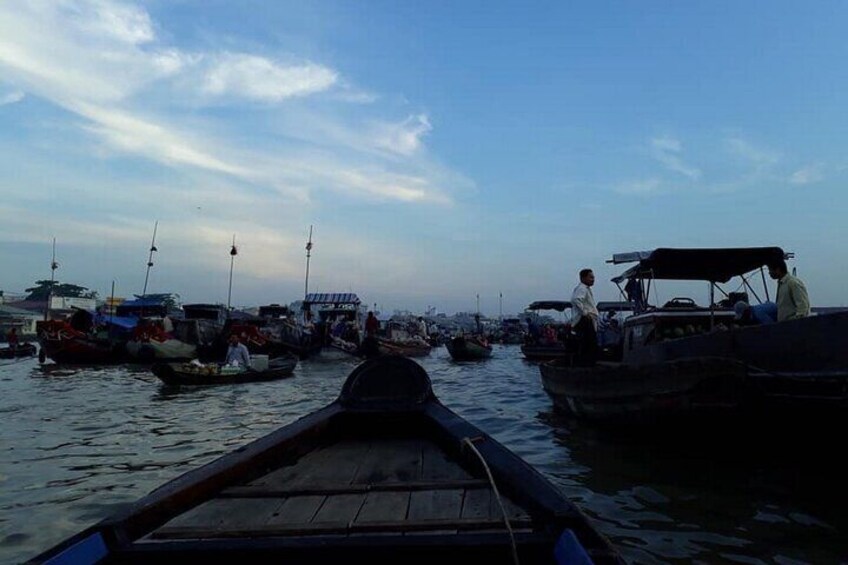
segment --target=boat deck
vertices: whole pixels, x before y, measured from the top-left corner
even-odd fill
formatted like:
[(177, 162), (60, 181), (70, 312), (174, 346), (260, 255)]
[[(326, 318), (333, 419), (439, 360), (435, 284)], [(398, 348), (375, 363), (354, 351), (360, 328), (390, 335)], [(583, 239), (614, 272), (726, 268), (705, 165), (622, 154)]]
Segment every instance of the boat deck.
[[(402, 439), (385, 438), (372, 440), (344, 439), (304, 455), (292, 465), (279, 467), (258, 478), (220, 491), (217, 496), (176, 517), (136, 543), (146, 543), (173, 540), (325, 535), (352, 536), (367, 534), (406, 536), (429, 534), (485, 533), (506, 532), (503, 515), (488, 480), (474, 477), (433, 442), (422, 438)], [(526, 511), (502, 495), (502, 500), (514, 532), (532, 532), (532, 523)]]

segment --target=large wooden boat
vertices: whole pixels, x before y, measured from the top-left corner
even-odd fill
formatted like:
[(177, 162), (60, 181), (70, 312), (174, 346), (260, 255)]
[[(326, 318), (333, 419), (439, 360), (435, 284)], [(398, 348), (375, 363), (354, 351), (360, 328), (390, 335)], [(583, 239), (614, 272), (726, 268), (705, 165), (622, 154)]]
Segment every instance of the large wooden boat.
[[(762, 269), (765, 264), (791, 256), (778, 247), (719, 249), (667, 249), (614, 255), (612, 263), (636, 262), (624, 274), (612, 280), (618, 284), (627, 283), (625, 291), (631, 296), (636, 313), (624, 321), (620, 371), (623, 378), (642, 379), (647, 392), (653, 384), (660, 395), (665, 381), (652, 379), (652, 374), (669, 374), (668, 367), (682, 365), (690, 367), (720, 359), (734, 370), (716, 372), (737, 381), (737, 386), (723, 388), (738, 391), (747, 406), (778, 402), (795, 410), (834, 408), (838, 411), (848, 408), (848, 350), (844, 346), (844, 336), (848, 334), (848, 311), (835, 311), (787, 321), (743, 326), (732, 308), (739, 301), (748, 301), (749, 292), (759, 298), (750, 281), (758, 270), (764, 283), (763, 297), (768, 301), (768, 289)], [(649, 305), (650, 285), (660, 280), (707, 281), (710, 289), (710, 306), (700, 307), (691, 298), (675, 298), (658, 307)], [(548, 389), (558, 405), (568, 404), (569, 398), (580, 392), (570, 380), (562, 379), (559, 387)], [(746, 292), (726, 292), (719, 286), (739, 277)], [(600, 383), (608, 382), (612, 396), (621, 383), (605, 370), (595, 369), (605, 377)], [(680, 390), (686, 390), (688, 377), (697, 378), (697, 371), (682, 380)], [(716, 289), (727, 297), (716, 302)]]
[(211, 385), (234, 384), (275, 380), (291, 377), (298, 362), (297, 358), (291, 354), (270, 360), (267, 369), (260, 370), (223, 367), (216, 364), (207, 365), (188, 363), (166, 363), (153, 365), (152, 372), (167, 385), (176, 386), (190, 386)]
[(122, 341), (111, 339), (106, 335), (94, 333), (90, 329), (77, 327), (72, 321), (62, 320), (49, 320), (37, 322), (37, 329), (42, 356), (53, 360), (58, 363), (83, 363), (100, 364), (120, 362), (125, 359), (125, 352)]
[(74, 536), (35, 558), (32, 562), (92, 563), (96, 562), (145, 563), (270, 562), (281, 563), (359, 563), (380, 564), (449, 562), (454, 563), (621, 563), (617, 553), (574, 504), (540, 474), (479, 429), (457, 416), (435, 398), (426, 372), (411, 360), (389, 356), (364, 362), (349, 375), (338, 401), (238, 450), (162, 486), (121, 513)]
[(453, 359), (458, 361), (481, 360), (491, 357), (492, 351), (492, 346), (483, 338), (476, 336), (456, 336), (445, 343), (446, 348)]

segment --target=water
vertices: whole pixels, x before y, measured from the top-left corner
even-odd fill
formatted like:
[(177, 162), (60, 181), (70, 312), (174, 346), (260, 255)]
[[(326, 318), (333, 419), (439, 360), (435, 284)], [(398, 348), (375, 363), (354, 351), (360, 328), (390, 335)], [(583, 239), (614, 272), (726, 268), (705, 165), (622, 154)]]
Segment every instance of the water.
[[(642, 563), (688, 561), (758, 563), (836, 562), (848, 559), (848, 515), (843, 487), (844, 466), (838, 466), (836, 454), (844, 442), (836, 429), (826, 449), (777, 430), (768, 441), (729, 425), (690, 428), (601, 428), (563, 419), (555, 413), (541, 386), (538, 367), (523, 360), (518, 346), (497, 347), (492, 359), (478, 363), (454, 364), (443, 347), (422, 361), (442, 402), (513, 450), (557, 484), (616, 545), (628, 561)], [(19, 562), (123, 507), (165, 482), (333, 401), (354, 364), (349, 362), (303, 362), (292, 379), (263, 383), (174, 390), (165, 389), (152, 374), (140, 367), (73, 368), (39, 364), (34, 359), (0, 364), (0, 562)]]

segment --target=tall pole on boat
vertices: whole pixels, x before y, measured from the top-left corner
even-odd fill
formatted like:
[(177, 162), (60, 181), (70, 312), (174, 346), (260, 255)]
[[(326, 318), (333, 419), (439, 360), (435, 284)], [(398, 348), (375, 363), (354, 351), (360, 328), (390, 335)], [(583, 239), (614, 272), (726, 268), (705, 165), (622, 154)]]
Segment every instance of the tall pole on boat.
[(305, 286), (305, 290), (304, 301), (308, 295), (309, 273), (312, 244), (312, 237), (313, 227), (314, 226), (310, 225), (309, 236), (308, 241), (306, 247), (306, 269)]
[(231, 248), (230, 252), (231, 260), (229, 279), (228, 297), (227, 308), (229, 312), (231, 305), (231, 296), (233, 275), (234, 259), (237, 254), (237, 249), (235, 243), (235, 234), (234, 234)]
[(115, 281), (113, 280), (111, 284), (111, 293), (109, 307), (109, 337), (111, 340), (112, 334), (113, 323), (112, 324), (115, 305), (114, 300), (115, 302)]
[(155, 223), (154, 228), (153, 235), (149, 252), (149, 258), (148, 258), (146, 274), (144, 283), (142, 296), (146, 296), (146, 291), (148, 284), (150, 270), (153, 265), (153, 253), (159, 250), (155, 247), (155, 239), (158, 227), (158, 219)]
[(501, 291), (499, 294), (499, 318), (502, 323), (503, 319), (503, 310), (502, 306), (503, 302), (503, 295)]
[(44, 320), (47, 321), (49, 318), (49, 313), (51, 305), (53, 288), (55, 283), (55, 271), (59, 266), (56, 260), (56, 239), (54, 236), (52, 243), (51, 277), (45, 310)]
[(476, 295), (476, 312), (479, 316), (480, 312), (480, 297), (479, 293), (477, 294)]

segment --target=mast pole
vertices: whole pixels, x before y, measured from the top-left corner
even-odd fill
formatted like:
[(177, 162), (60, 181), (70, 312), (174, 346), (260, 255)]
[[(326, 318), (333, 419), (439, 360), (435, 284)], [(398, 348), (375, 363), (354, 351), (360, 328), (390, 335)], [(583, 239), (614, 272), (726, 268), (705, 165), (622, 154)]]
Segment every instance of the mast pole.
[(499, 294), (499, 318), (502, 323), (503, 319), (503, 310), (502, 306), (503, 302), (503, 295), (501, 291)]
[(148, 284), (150, 270), (153, 265), (153, 253), (159, 250), (155, 246), (155, 240), (158, 227), (158, 219), (155, 223), (154, 228), (153, 235), (149, 252), (149, 256), (147, 264), (147, 268), (145, 278), (143, 289), (142, 297), (146, 296), (146, 292)]
[(54, 236), (52, 243), (51, 277), (45, 310), (44, 320), (47, 321), (49, 318), (49, 314), (51, 306), (53, 289), (55, 282), (55, 271), (59, 266), (56, 260), (56, 239)]
[(306, 269), (305, 284), (305, 288), (304, 301), (308, 295), (309, 273), (312, 244), (312, 239), (313, 227), (314, 226), (310, 225), (309, 236), (308, 241), (306, 247), (307, 254), (306, 255)]
[(237, 254), (237, 249), (235, 243), (235, 234), (233, 234), (233, 238), (230, 253), (231, 260), (229, 276), (228, 299), (227, 306), (228, 312), (231, 307), (231, 301), (232, 283), (233, 277), (234, 259)]

